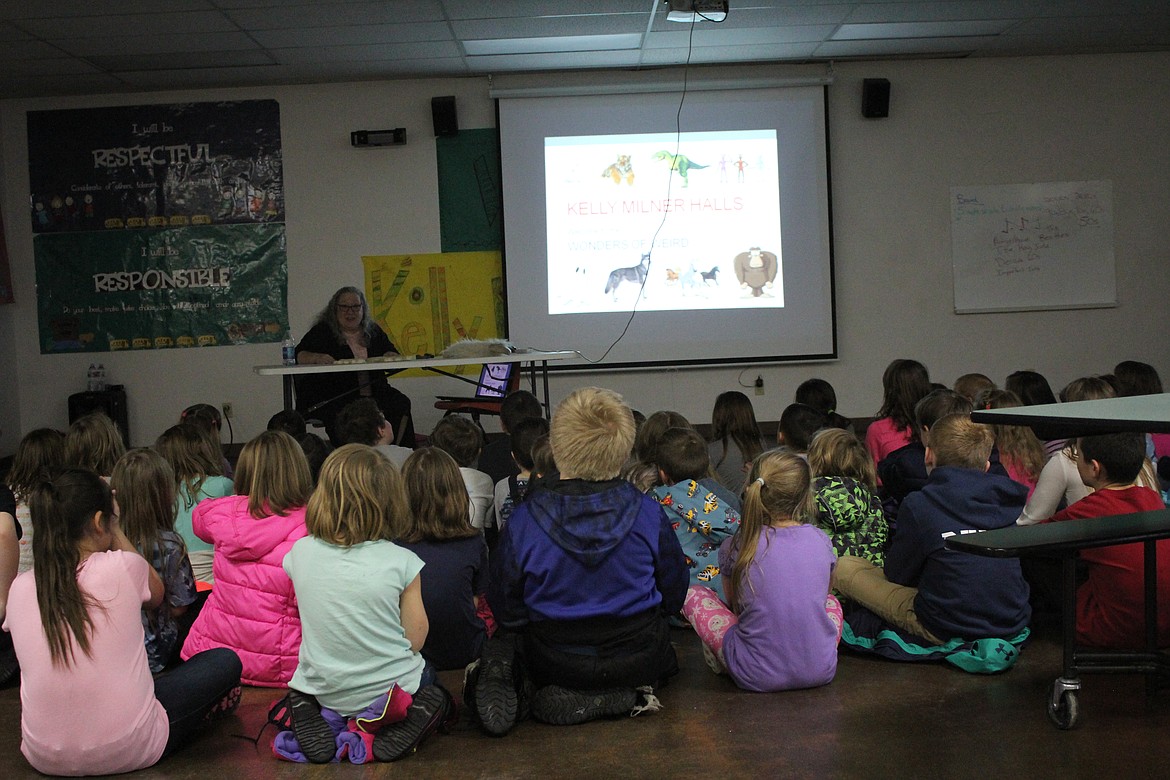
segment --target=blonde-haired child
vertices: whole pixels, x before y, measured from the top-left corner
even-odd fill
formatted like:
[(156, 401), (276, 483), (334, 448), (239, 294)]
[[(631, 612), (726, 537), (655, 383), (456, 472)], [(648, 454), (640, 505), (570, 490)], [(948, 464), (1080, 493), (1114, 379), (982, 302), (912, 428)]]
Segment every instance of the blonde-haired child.
[(212, 446), (205, 432), (191, 423), (181, 423), (165, 430), (156, 441), (154, 448), (168, 461), (174, 470), (176, 486), (175, 529), (182, 537), (187, 546), (189, 557), (197, 582), (214, 583), (212, 545), (199, 538), (192, 529), (192, 514), (197, 504), (204, 499), (227, 496), (233, 493), (233, 481), (223, 475), (222, 454)]
[(813, 486), (815, 505), (814, 524), (828, 534), (838, 555), (852, 555), (864, 558), (879, 566), (883, 565), (885, 552), (889, 539), (889, 523), (876, 493), (876, 479), (874, 463), (864, 445), (854, 433), (838, 428), (826, 428), (814, 435), (808, 451), (808, 461), (814, 481)]
[(18, 572), (28, 571), (33, 565), (32, 543), (34, 531), (28, 505), (28, 498), (39, 483), (47, 479), (65, 463), (65, 435), (58, 430), (46, 428), (32, 430), (23, 437), (17, 447), (7, 478), (7, 485), (15, 496), (15, 519), (21, 530), (19, 549)]
[(486, 625), (477, 610), (488, 583), (488, 553), (483, 535), (470, 524), (466, 508), (468, 499), (458, 464), (447, 452), (434, 447), (426, 447), (413, 452), (403, 465), (402, 475), (411, 511), (398, 538), (398, 544), (419, 556), (425, 564), (421, 577), (423, 602), (430, 627), (421, 655), (438, 670), (462, 669), (478, 657), (486, 636)]
[[(326, 459), (305, 513), (309, 535), (295, 543), (282, 564), (293, 582), (299, 606), (303, 633), (298, 664), (288, 687), (293, 730), (300, 751), (313, 763), (326, 763), (338, 756), (342, 735), (331, 725), (380, 705), (384, 709), (396, 686), (414, 697), (403, 719), (381, 727), (372, 740), (372, 751), (377, 760), (392, 761), (409, 756), (422, 740), (447, 720), (454, 707), (449, 693), (435, 684), (434, 671), (419, 654), (428, 634), (428, 619), (423, 605), (420, 573), (424, 564), (417, 555), (391, 542), (405, 525), (409, 509), (400, 474), (390, 462), (367, 445), (351, 444), (338, 448)], [(338, 588), (338, 583), (361, 583), (361, 587)]]
[(227, 649), (208, 652), (153, 680), (147, 662), (140, 614), (143, 606), (156, 607), (163, 602), (164, 584), (122, 532), (110, 489), (100, 477), (85, 469), (67, 469), (34, 490), (29, 500), (36, 527), (34, 569), (18, 576), (11, 589), (4, 629), (11, 632), (21, 668), (21, 751), (35, 769), (49, 775), (116, 774), (150, 766), (194, 737), (207, 724), (209, 715), (220, 706), (231, 706), (228, 697), (239, 685), (239, 660)]
[(774, 449), (757, 457), (744, 490), (744, 505), (738, 534), (724, 542), (720, 550), (720, 565), (730, 609), (707, 587), (691, 586), (682, 611), (701, 639), (709, 663), (715, 671), (726, 671), (741, 688), (757, 691), (774, 691), (823, 686), (834, 678), (842, 624), (841, 607), (828, 588), (836, 557), (826, 533), (808, 523), (813, 511), (808, 465), (797, 454)]
[(129, 450), (115, 465), (111, 477), (111, 485), (118, 502), (120, 523), (126, 536), (159, 575), (165, 586), (164, 602), (155, 609), (142, 609), (142, 620), (148, 660), (152, 673), (160, 673), (176, 656), (179, 648), (180, 630), (176, 619), (184, 614), (197, 597), (194, 578), (183, 539), (174, 531), (174, 477), (172, 468), (161, 455), (147, 447)]
[(125, 443), (120, 432), (112, 420), (103, 412), (93, 412), (77, 419), (70, 426), (65, 436), (64, 461), (66, 465), (90, 470), (108, 479), (116, 462), (125, 452)]
[(244, 684), (275, 687), (287, 685), (296, 667), (301, 640), (301, 623), (291, 580), (282, 567), (283, 559), (296, 541), (306, 536), (305, 511), (312, 488), (309, 466), (300, 445), (284, 431), (265, 431), (244, 445), (235, 472), (236, 495), (207, 499), (195, 508), (192, 518), (193, 533), (212, 545), (215, 586), (191, 628), (182, 652), (184, 658), (214, 647), (227, 647), (241, 656)]

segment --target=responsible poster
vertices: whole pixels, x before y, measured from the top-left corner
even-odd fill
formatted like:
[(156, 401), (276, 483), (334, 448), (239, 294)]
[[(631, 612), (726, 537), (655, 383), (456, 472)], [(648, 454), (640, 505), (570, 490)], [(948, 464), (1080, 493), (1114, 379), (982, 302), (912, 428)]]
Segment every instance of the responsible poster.
[(28, 112), (30, 215), (33, 234), (41, 353), (210, 346), (280, 341), (287, 329), (287, 277), (279, 105), (273, 100), (167, 104)]
[(372, 316), (383, 328), (402, 354), (438, 354), (447, 346), (462, 339), (488, 339), (501, 337), (505, 330), (501, 254), (497, 251), (406, 255), (364, 256), (365, 288)]
[(42, 354), (216, 346), (280, 341), (287, 327), (287, 279), (284, 224), (226, 225), (196, 226), (158, 231), (98, 231), (37, 236), (35, 246), (39, 333)]

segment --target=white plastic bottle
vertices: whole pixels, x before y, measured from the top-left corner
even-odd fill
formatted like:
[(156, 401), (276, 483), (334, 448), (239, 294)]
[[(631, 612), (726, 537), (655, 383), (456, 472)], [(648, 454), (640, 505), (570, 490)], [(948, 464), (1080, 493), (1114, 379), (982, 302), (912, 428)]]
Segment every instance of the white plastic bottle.
[(286, 331), (285, 337), (282, 343), (282, 363), (287, 366), (296, 365), (296, 343), (292, 335), (291, 331)]
[(87, 391), (92, 392), (97, 391), (97, 368), (96, 364), (91, 363), (88, 368), (87, 373)]
[(103, 364), (99, 363), (96, 370), (95, 383), (97, 391), (104, 391), (107, 389), (106, 372)]

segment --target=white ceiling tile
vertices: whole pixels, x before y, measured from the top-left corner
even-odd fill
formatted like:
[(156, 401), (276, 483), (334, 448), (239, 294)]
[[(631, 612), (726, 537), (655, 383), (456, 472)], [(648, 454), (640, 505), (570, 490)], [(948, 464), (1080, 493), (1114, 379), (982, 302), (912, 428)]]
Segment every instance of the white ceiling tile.
[(988, 20), (984, 21), (912, 22), (862, 24), (843, 24), (830, 36), (829, 40), (868, 40), (959, 37), (989, 36), (998, 35), (1013, 26), (1014, 22), (1010, 20)]
[(452, 40), (450, 31), (445, 23), (420, 23), (416, 24), (400, 24), (317, 28), (308, 29), (256, 31), (253, 36), (261, 45), (271, 48), (326, 46)]
[(646, 27), (644, 18), (636, 15), (596, 15), (588, 16), (545, 17), (519, 22), (514, 19), (490, 19), (452, 22), (452, 29), (456, 37), (462, 39), (497, 39), (509, 37), (545, 37), (643, 33)]
[(113, 14), (22, 20), (16, 23), (18, 27), (45, 39), (62, 39), (99, 36), (132, 35), (144, 36), (204, 32), (227, 32), (239, 29), (225, 15), (217, 11), (141, 14)]
[(470, 56), (551, 52), (607, 51), (639, 48), (643, 36), (636, 34), (596, 35), (570, 37), (526, 38), (514, 38), (491, 40), (468, 40), (464, 42), (465, 51)]
[(992, 39), (960, 37), (962, 38), (944, 38), (897, 40), (839, 41), (827, 41), (816, 48), (814, 53), (817, 58), (899, 56), (965, 53), (978, 49)]
[(128, 54), (161, 54), (201, 51), (224, 51), (257, 48), (257, 44), (242, 32), (221, 34), (179, 34), (155, 36), (142, 36), (72, 39), (58, 43), (61, 49), (76, 56), (94, 56)]
[(442, 7), (436, 2), (425, 2), (394, 4), (379, 2), (355, 2), (343, 4), (299, 4), (260, 9), (237, 9), (226, 11), (227, 16), (244, 28), (250, 30), (284, 29), (425, 22), (443, 22)]
[[(800, 26), (789, 28), (761, 28), (749, 30), (712, 30), (694, 33), (692, 43), (696, 46), (713, 46), (778, 44), (802, 42), (821, 42), (837, 28), (830, 26)], [(647, 37), (646, 49), (657, 49), (673, 47), (686, 49), (690, 35), (684, 32), (653, 32)]]
[(313, 63), (335, 63), (400, 60), (456, 59), (462, 54), (453, 40), (448, 42), (432, 42), (325, 47), (300, 47), (273, 49), (267, 50), (279, 63), (289, 65), (301, 65)]

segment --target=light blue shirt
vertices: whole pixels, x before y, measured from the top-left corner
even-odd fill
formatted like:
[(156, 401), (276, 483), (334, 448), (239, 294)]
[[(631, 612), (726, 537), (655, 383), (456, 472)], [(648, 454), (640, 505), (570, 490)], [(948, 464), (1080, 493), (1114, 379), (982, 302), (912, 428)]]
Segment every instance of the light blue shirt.
[(348, 547), (337, 546), (310, 536), (298, 540), (283, 560), (283, 567), (294, 584), (302, 626), (302, 639), (297, 667), (289, 684), (295, 690), (315, 696), (320, 704), (348, 717), (365, 709), (379, 696), (388, 692), (395, 683), (408, 693), (417, 693), (424, 666), (423, 656), (412, 651), (401, 622), (401, 594), (419, 574), (425, 563), (414, 553), (388, 541), (371, 541)]

